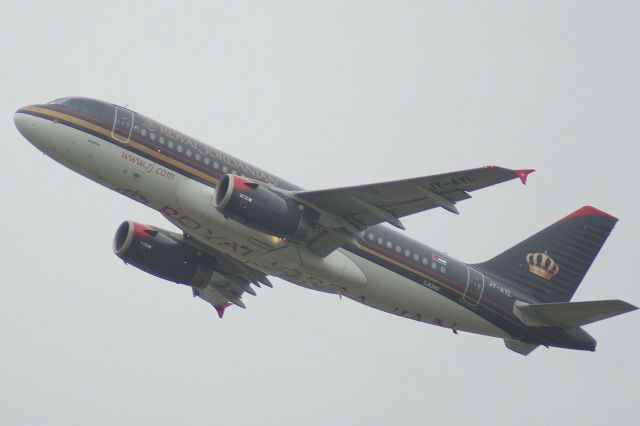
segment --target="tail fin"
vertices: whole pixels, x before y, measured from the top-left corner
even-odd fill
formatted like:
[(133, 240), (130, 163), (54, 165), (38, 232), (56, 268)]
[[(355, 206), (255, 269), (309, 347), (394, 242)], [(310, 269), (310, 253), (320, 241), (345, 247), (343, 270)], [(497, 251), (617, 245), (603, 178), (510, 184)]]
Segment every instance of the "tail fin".
[(516, 288), (529, 295), (539, 302), (566, 302), (571, 299), (582, 280), (617, 221), (616, 218), (591, 206), (584, 206), (559, 221), (490, 260), (473, 266), (487, 274), (503, 278)]

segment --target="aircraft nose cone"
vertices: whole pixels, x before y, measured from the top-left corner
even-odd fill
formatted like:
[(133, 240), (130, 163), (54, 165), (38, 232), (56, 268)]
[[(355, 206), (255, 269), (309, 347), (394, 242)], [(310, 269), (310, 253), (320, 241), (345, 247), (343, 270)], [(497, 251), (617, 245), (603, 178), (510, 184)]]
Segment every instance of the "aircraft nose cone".
[(24, 110), (29, 107), (25, 107), (16, 111), (14, 115), (14, 123), (17, 129), (24, 138), (30, 143), (37, 148), (44, 151), (47, 145), (44, 130), (42, 126), (42, 120), (30, 114), (29, 114)]
[(31, 139), (34, 135), (36, 131), (36, 125), (29, 115), (22, 112), (22, 109), (19, 109), (14, 115), (14, 123), (19, 132), (28, 140), (31, 142)]

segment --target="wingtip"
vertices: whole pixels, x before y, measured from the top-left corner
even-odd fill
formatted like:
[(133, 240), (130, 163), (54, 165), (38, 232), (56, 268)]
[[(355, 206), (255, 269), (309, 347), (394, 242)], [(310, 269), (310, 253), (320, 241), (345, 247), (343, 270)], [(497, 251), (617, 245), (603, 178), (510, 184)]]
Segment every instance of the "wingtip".
[(528, 175), (536, 171), (534, 170), (536, 169), (521, 169), (517, 170), (513, 170), (517, 177), (521, 180), (522, 184), (526, 185)]
[(232, 305), (231, 303), (227, 302), (226, 302), (219, 305), (215, 305), (214, 307), (220, 319), (222, 319), (224, 315), (226, 308)]
[(634, 311), (639, 309), (638, 307), (628, 302), (620, 300), (621, 303), (625, 305), (625, 313)]
[[(528, 175), (536, 171), (534, 170), (536, 169), (512, 169), (511, 171), (519, 178), (524, 185), (526, 185)], [(493, 164), (491, 165), (486, 166), (486, 168), (491, 169), (504, 169)]]

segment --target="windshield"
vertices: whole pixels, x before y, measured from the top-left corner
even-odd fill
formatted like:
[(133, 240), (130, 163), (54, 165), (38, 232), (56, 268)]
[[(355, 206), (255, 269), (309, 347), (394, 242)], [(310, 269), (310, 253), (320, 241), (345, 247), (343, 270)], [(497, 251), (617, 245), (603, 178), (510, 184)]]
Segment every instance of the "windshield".
[(113, 124), (115, 109), (113, 105), (108, 103), (96, 100), (83, 98), (66, 97), (62, 98), (56, 99), (48, 103), (50, 105), (59, 105), (65, 108), (78, 113), (88, 118), (96, 119), (105, 123), (106, 124)]

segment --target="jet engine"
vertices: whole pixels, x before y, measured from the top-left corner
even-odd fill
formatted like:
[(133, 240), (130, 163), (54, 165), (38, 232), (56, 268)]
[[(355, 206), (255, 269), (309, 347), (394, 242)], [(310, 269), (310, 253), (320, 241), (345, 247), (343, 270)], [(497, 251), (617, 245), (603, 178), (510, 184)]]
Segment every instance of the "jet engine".
[(135, 222), (131, 221), (124, 221), (119, 227), (116, 232), (113, 244), (114, 253), (126, 263), (130, 264), (152, 275), (166, 280), (199, 288), (204, 288), (213, 272), (213, 264), (199, 250), (183, 242), (181, 235)]
[(225, 216), (252, 228), (268, 234), (297, 241), (306, 241), (313, 231), (313, 225), (307, 216), (307, 211), (306, 207), (284, 194), (270, 189), (268, 185), (232, 174), (227, 174), (222, 177), (216, 188), (214, 203), (215, 208)]

